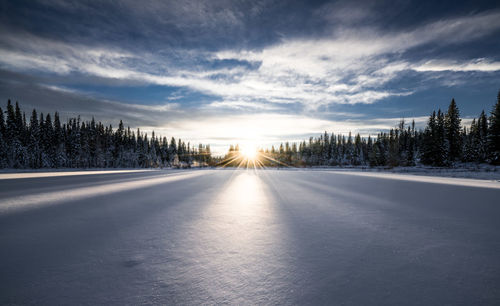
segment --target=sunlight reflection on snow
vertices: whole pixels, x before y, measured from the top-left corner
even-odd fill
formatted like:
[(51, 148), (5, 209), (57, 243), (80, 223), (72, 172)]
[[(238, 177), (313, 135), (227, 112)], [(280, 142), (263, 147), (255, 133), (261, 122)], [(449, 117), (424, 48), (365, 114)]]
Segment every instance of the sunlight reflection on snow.
[(333, 174), (340, 174), (357, 176), (372, 177), (377, 178), (399, 180), (426, 183), (442, 184), (462, 186), (471, 187), (476, 187), (489, 188), (500, 189), (500, 185), (499, 181), (474, 179), (462, 178), (444, 177), (432, 176), (416, 175), (395, 173), (373, 172), (344, 171), (330, 171), (326, 171)]
[(69, 176), (87, 175), (104, 174), (127, 173), (141, 172), (153, 171), (155, 170), (151, 170), (141, 169), (143, 170), (108, 170), (86, 171), (65, 171), (43, 172), (7, 173), (0, 173), (0, 180), (7, 179), (13, 179), (34, 178), (52, 177)]
[[(263, 301), (269, 302), (284, 294), (281, 290), (290, 269), (288, 260), (289, 248), (288, 234), (284, 232), (280, 222), (278, 221), (272, 196), (268, 191), (266, 186), (255, 170), (237, 171), (227, 184), (221, 188), (221, 192), (202, 213), (202, 217), (187, 228), (182, 233), (182, 239), (186, 244), (189, 252), (183, 258), (184, 263), (176, 275), (183, 275), (186, 282), (191, 283), (194, 291), (216, 300), (222, 300), (232, 294), (231, 304), (241, 304), (250, 301), (254, 301), (259, 295)], [(265, 283), (274, 284), (274, 287), (267, 287)], [(193, 285), (193, 279), (198, 281)]]
[(4, 199), (3, 198), (0, 207), (0, 214), (26, 208), (44, 205), (48, 205), (71, 200), (76, 200), (109, 194), (128, 190), (137, 189), (178, 180), (190, 178), (208, 173), (205, 171), (197, 171), (199, 172), (177, 173), (152, 178), (148, 178), (131, 181), (107, 184), (95, 186), (70, 189), (65, 190), (20, 196)]

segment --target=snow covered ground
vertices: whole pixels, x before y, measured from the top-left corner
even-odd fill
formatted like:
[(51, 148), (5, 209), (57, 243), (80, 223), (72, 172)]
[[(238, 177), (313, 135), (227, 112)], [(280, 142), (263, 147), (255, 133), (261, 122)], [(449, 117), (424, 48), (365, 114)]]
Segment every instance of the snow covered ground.
[[(344, 167), (322, 167), (300, 168), (280, 168), (280, 170), (325, 170), (348, 171), (376, 172), (389, 173), (397, 173), (415, 175), (466, 178), (484, 180), (489, 180), (500, 181), (500, 166), (496, 166), (485, 164), (463, 164), (453, 168), (444, 168), (426, 166), (404, 167), (387, 168), (379, 167), (358, 167), (354, 166)], [(73, 175), (90, 175), (95, 174), (118, 173), (157, 171), (173, 170), (169, 169), (148, 168), (146, 169), (137, 168), (123, 169), (98, 168), (80, 169), (67, 168), (59, 169), (0, 169), (0, 180), (4, 179), (38, 177), (64, 176)], [(229, 167), (224, 170), (233, 170), (234, 168)]]
[[(464, 164), (453, 168), (441, 167), (420, 166), (410, 167), (393, 167), (395, 168), (379, 167), (351, 166), (341, 167), (318, 167), (304, 168), (308, 170), (333, 170), (337, 171), (360, 172), (392, 173), (396, 173), (413, 175), (464, 178), (483, 180), (489, 180), (500, 181), (500, 166), (494, 166), (486, 164), (476, 165), (478, 164)], [(297, 170), (297, 168), (280, 168), (282, 169), (293, 170)]]
[(153, 171), (158, 171), (155, 169), (130, 169), (110, 170), (106, 169), (78, 170), (73, 169), (69, 170), (60, 170), (50, 169), (53, 171), (49, 171), (46, 169), (38, 169), (38, 171), (31, 170), (27, 170), (21, 171), (14, 169), (7, 169), (0, 172), (0, 180), (5, 179), (37, 178), (48, 177), (66, 176), (85, 175), (105, 174), (126, 173), (140, 172)]
[(11, 178), (0, 179), (0, 304), (198, 304), (202, 303), (259, 304), (433, 305), (498, 305), (500, 298), (500, 183), (491, 180), (447, 179), (434, 177), (359, 171), (307, 170), (285, 171), (273, 170), (205, 170), (121, 172)]
[(414, 175), (435, 176), (447, 177), (466, 178), (486, 180), (491, 180), (500, 181), (500, 166), (482, 165), (464, 165), (453, 168), (437, 168), (421, 166), (422, 167), (398, 167), (391, 169), (380, 169), (376, 168), (372, 169), (364, 169), (363, 171), (396, 173), (402, 173)]

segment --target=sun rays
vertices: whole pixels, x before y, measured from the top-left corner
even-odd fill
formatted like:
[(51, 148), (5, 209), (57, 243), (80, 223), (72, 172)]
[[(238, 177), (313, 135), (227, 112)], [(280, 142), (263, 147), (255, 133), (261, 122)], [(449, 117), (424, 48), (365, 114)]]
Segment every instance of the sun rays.
[(280, 167), (290, 167), (290, 165), (275, 158), (274, 158), (272, 153), (258, 148), (258, 146), (252, 143), (243, 145), (240, 150), (239, 144), (234, 147), (231, 145), (228, 153), (217, 165), (217, 167), (222, 167), (245, 168), (255, 168), (253, 169), (259, 168), (263, 169), (269, 166)]
[(243, 157), (250, 160), (254, 160), (257, 156), (258, 153), (256, 147), (254, 146), (247, 146), (243, 147), (240, 153)]

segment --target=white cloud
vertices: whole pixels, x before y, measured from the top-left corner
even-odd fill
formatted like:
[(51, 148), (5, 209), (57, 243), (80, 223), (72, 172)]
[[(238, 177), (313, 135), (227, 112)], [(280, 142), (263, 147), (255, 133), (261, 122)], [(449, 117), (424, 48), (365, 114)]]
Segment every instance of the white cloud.
[[(498, 71), (500, 63), (482, 59), (461, 63), (449, 61), (429, 61), (416, 66), (403, 60), (390, 60), (389, 55), (403, 52), (413, 47), (429, 43), (440, 44), (456, 43), (481, 37), (500, 28), (500, 12), (481, 14), (434, 22), (409, 31), (393, 33), (382, 33), (372, 29), (340, 29), (329, 37), (318, 39), (285, 39), (279, 43), (254, 51), (243, 50), (239, 51), (229, 50), (212, 53), (200, 51), (196, 56), (210, 60), (221, 60), (225, 59), (261, 63), (254, 68), (237, 67), (220, 69), (193, 67), (193, 69), (178, 68), (167, 58), (149, 54), (133, 54), (120, 50), (66, 44), (56, 41), (44, 39), (25, 33), (14, 35), (2, 32), (2, 39), (7, 48), (0, 49), (0, 64), (15, 69), (34, 69), (61, 74), (78, 72), (103, 78), (188, 88), (206, 94), (217, 96), (221, 99), (208, 105), (217, 108), (225, 107), (232, 108), (266, 109), (276, 108), (271, 104), (301, 103), (306, 109), (314, 109), (326, 104), (370, 104), (389, 97), (412, 94), (411, 90), (392, 90), (382, 89), (384, 84), (396, 78), (403, 71), (411, 69), (418, 72), (427, 71)], [(185, 56), (194, 56), (190, 50)]]
[[(229, 142), (263, 140), (262, 145), (269, 145), (281, 140), (297, 141), (325, 130), (338, 133), (359, 132), (364, 135), (393, 127), (399, 122), (399, 118), (372, 120), (329, 120), (300, 115), (261, 114), (263, 112), (274, 112), (287, 104), (301, 104), (308, 113), (314, 114), (314, 110), (327, 104), (370, 104), (391, 97), (412, 94), (412, 90), (389, 90), (384, 85), (395, 79), (404, 71), (500, 71), (500, 63), (484, 58), (462, 62), (431, 60), (416, 64), (404, 59), (401, 54), (414, 47), (429, 44), (452, 44), (474, 39), (488, 34), (500, 28), (500, 12), (482, 14), (434, 22), (405, 32), (382, 33), (372, 29), (340, 29), (328, 37), (313, 39), (286, 39), (276, 44), (257, 50), (228, 50), (211, 53), (204, 51), (190, 51), (183, 55), (188, 61), (193, 55), (207, 60), (234, 60), (260, 64), (247, 68), (243, 65), (230, 68), (179, 67), (165, 56), (148, 54), (137, 54), (110, 48), (67, 44), (23, 34), (16, 35), (0, 32), (3, 44), (0, 48), (0, 64), (14, 70), (39, 70), (65, 75), (75, 72), (95, 77), (186, 88), (218, 97), (198, 110), (216, 112), (225, 109), (254, 112), (248, 115), (200, 116), (196, 114), (189, 118), (185, 113), (181, 117), (182, 108), (180, 104), (165, 103), (161, 106), (124, 105), (108, 101), (106, 110), (117, 105), (113, 117), (121, 110), (128, 109), (128, 117), (145, 122), (145, 118), (157, 124), (174, 111), (183, 119), (168, 118), (168, 124), (163, 127), (142, 127), (164, 135), (174, 135), (194, 142), (212, 143), (217, 153), (224, 153)], [(52, 90), (64, 91), (68, 88), (47, 85)], [(165, 97), (166, 101), (179, 99), (175, 92), (171, 97)], [(424, 123), (427, 117), (417, 118), (417, 124)], [(226, 135), (223, 140), (216, 135)]]
[(247, 109), (266, 110), (268, 111), (273, 110), (277, 110), (278, 108), (274, 106), (269, 104), (256, 102), (252, 101), (237, 100), (235, 101), (216, 101), (212, 102), (205, 107), (210, 108), (219, 108), (242, 109)]
[(459, 72), (478, 71), (485, 72), (500, 71), (500, 62), (495, 62), (487, 59), (481, 58), (470, 61), (460, 62), (448, 60), (434, 60), (428, 61), (422, 64), (413, 66), (412, 69), (416, 71), (423, 72), (437, 72), (448, 71)]
[(56, 62), (53, 56), (35, 56), (31, 54), (26, 54), (5, 50), (0, 50), (0, 61), (3, 65), (17, 69), (28, 70), (38, 70), (58, 73), (61, 74), (66, 74), (71, 71), (71, 67), (64, 61)]

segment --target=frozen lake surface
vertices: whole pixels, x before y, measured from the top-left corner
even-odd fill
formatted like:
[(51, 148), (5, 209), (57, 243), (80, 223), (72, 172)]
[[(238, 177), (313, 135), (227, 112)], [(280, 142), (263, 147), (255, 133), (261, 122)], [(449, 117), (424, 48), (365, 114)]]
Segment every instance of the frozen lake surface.
[(282, 304), (409, 305), (500, 305), (500, 186), (499, 182), (405, 176), (327, 171), (239, 170), (210, 170), (170, 171), (92, 173), (84, 175), (29, 175), (0, 178), (0, 304), (117, 304)]

